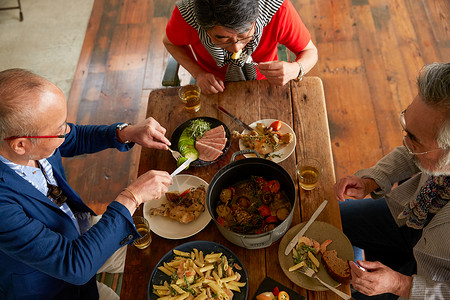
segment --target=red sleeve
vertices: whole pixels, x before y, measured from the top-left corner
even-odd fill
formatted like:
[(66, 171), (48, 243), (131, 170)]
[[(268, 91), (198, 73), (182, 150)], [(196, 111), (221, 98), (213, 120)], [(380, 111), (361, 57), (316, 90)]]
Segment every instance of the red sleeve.
[[(277, 49), (278, 43), (285, 45), (289, 49), (297, 55), (304, 49), (311, 39), (311, 35), (292, 4), (289, 0), (285, 0), (279, 9), (274, 15), (269, 23), (264, 28), (262, 36), (259, 44), (252, 56), (256, 62), (263, 62), (277, 60)], [(258, 79), (260, 77), (258, 73)]]
[[(172, 15), (168, 22), (166, 29), (166, 34), (169, 40), (175, 45), (180, 46), (189, 45), (193, 43), (193, 41), (199, 40), (197, 31), (185, 21), (177, 7), (173, 11)], [(182, 32), (184, 34), (179, 34)]]
[(308, 30), (302, 21), (298, 13), (290, 1), (286, 0), (280, 8), (278, 12), (276, 12), (280, 14), (279, 19), (279, 24), (278, 26), (280, 30), (279, 33), (278, 42), (284, 45), (293, 52), (297, 55), (305, 48), (311, 39), (311, 36)]

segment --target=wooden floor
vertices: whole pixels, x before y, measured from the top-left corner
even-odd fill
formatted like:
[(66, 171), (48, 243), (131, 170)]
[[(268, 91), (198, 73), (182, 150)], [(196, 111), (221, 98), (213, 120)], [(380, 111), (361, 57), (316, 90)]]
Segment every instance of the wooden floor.
[[(351, 174), (358, 169), (370, 166), (401, 143), (401, 136), (398, 115), (412, 100), (416, 93), (415, 80), (419, 70), (425, 64), (438, 61), (450, 61), (450, 0), (291, 0), (308, 28), (319, 51), (319, 61), (310, 74), (321, 77), (324, 84), (336, 174), (337, 178)], [(162, 73), (167, 62), (168, 54), (161, 42), (165, 27), (175, 4), (175, 0), (95, 0), (81, 55), (68, 101), (69, 105), (69, 121), (81, 124), (108, 124), (118, 121), (123, 121), (135, 123), (144, 118), (147, 105), (147, 98), (151, 90), (161, 88)], [(123, 187), (136, 178), (140, 148), (136, 146), (131, 153), (120, 153), (114, 150), (84, 157), (65, 159), (64, 163), (69, 181), (92, 208), (98, 213), (102, 213)]]

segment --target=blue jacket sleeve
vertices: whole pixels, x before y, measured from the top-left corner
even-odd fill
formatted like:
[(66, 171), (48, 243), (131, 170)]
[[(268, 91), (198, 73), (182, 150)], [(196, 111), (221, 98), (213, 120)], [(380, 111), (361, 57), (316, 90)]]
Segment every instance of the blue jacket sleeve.
[(71, 130), (68, 134), (64, 142), (59, 148), (60, 152), (63, 157), (70, 157), (90, 153), (98, 152), (108, 148), (115, 148), (122, 152), (127, 151), (133, 147), (135, 143), (129, 143), (127, 144), (121, 143), (117, 140), (116, 131), (116, 126), (121, 123), (116, 123), (109, 126), (105, 125), (76, 125), (68, 123)]
[(72, 284), (81, 285), (90, 280), (109, 257), (120, 247), (131, 242), (140, 236), (135, 228), (129, 211), (121, 203), (114, 202), (110, 204), (100, 220), (83, 235), (75, 237), (53, 230), (38, 220), (28, 216), (13, 199), (2, 198), (1, 209), (8, 209), (2, 216), (0, 220), (0, 248), (3, 253), (16, 260), (51, 276), (63, 280)]

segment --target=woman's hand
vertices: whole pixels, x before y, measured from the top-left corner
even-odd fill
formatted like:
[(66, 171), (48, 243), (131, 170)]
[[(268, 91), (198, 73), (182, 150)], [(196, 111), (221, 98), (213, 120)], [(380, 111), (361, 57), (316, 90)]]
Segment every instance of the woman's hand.
[(258, 70), (265, 76), (270, 83), (281, 86), (284, 85), (293, 79), (296, 79), (300, 71), (300, 65), (296, 62), (274, 61), (270, 62), (264, 62), (257, 65)]
[(363, 261), (358, 261), (358, 264), (367, 270), (360, 269), (353, 261), (348, 262), (351, 268), (352, 281), (351, 281), (353, 288), (362, 293), (369, 296), (377, 295), (385, 293), (391, 293), (405, 298), (409, 298), (410, 291), (412, 283), (412, 277), (404, 275), (393, 270), (379, 262)]
[(213, 74), (212, 73), (202, 72), (197, 75), (196, 80), (196, 84), (201, 88), (201, 92), (205, 94), (216, 94), (220, 92), (223, 92), (225, 88), (224, 82)]
[(126, 127), (120, 132), (118, 137), (120, 141), (131, 141), (136, 143), (144, 147), (165, 150), (170, 146), (170, 141), (165, 137), (166, 129), (159, 124), (154, 118), (151, 117), (135, 125), (130, 125)]
[(363, 199), (366, 195), (380, 187), (373, 179), (367, 178), (361, 178), (354, 176), (348, 176), (338, 181), (335, 185), (335, 192), (336, 198), (340, 201), (345, 201), (345, 195), (357, 199)]

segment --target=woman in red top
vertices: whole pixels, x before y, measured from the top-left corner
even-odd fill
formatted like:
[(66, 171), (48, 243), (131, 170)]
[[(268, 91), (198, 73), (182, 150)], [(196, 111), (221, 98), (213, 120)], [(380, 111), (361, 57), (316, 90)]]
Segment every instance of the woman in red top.
[[(245, 80), (266, 79), (273, 84), (282, 85), (293, 79), (299, 79), (311, 69), (317, 61), (317, 50), (311, 39), (310, 33), (301, 20), (297, 12), (289, 0), (182, 0), (177, 3), (166, 29), (166, 35), (163, 40), (166, 47), (173, 57), (194, 77), (204, 93), (208, 94), (221, 92), (225, 89), (224, 82)], [(277, 61), (277, 43), (284, 45), (296, 55), (296, 62)]]

